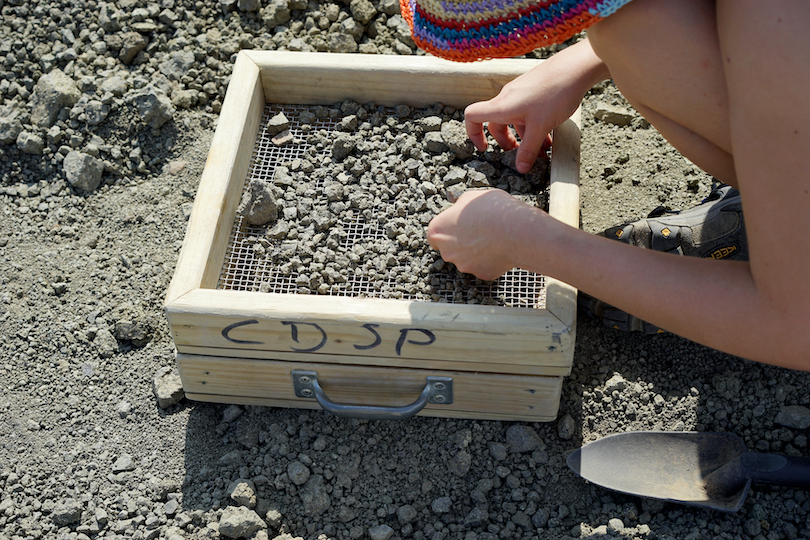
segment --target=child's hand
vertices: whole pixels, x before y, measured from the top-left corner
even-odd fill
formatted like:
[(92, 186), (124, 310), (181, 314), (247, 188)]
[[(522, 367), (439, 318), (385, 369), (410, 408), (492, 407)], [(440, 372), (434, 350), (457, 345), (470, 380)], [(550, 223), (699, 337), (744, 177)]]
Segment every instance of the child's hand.
[[(485, 151), (487, 144), (483, 124), (487, 123), (488, 130), (503, 149), (508, 150), (518, 147), (517, 160), (517, 170), (522, 173), (528, 172), (541, 152), (549, 148), (551, 144), (550, 132), (575, 112), (585, 94), (592, 85), (609, 76), (603, 63), (595, 55), (586, 40), (566, 49), (505, 85), (497, 96), (487, 101), (472, 104), (465, 109), (465, 124), (469, 138), (480, 151)], [(514, 127), (521, 139), (519, 144), (509, 125)]]
[(494, 280), (515, 266), (519, 255), (517, 247), (525, 232), (532, 229), (545, 213), (522, 202), (500, 189), (470, 191), (463, 194), (454, 205), (433, 218), (428, 227), (427, 239), (430, 245), (439, 252), (444, 260), (455, 264), (460, 271), (473, 274), (484, 280)]

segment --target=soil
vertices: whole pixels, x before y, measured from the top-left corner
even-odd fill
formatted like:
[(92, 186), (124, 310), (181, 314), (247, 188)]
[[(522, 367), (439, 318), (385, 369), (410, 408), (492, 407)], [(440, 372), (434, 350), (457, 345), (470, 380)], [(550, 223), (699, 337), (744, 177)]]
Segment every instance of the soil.
[[(757, 539), (810, 538), (810, 503), (807, 490), (754, 485), (740, 512), (730, 514), (614, 493), (581, 480), (565, 466), (566, 455), (589, 441), (626, 430), (725, 431), (739, 435), (750, 450), (807, 456), (809, 375), (752, 363), (668, 334), (651, 336), (614, 331), (580, 311), (573, 372), (564, 382), (558, 419), (548, 424), (415, 418), (399, 422), (353, 420), (293, 409), (217, 405), (184, 400), (161, 408), (153, 388), (154, 375), (174, 366), (174, 348), (162, 307), (215, 126), (231, 53), (243, 46), (304, 48), (327, 46), (324, 38), (303, 39), (311, 17), (316, 27), (347, 26), (336, 44), (351, 46), (348, 7), (330, 4), (317, 13), (296, 1), (292, 21), (264, 10), (263, 18), (213, 10), (180, 2), (168, 12), (135, 2), (121, 2), (139, 29), (160, 35), (117, 66), (127, 42), (89, 38), (71, 21), (69, 5), (50, 11), (14, 0), (3, 6), (4, 65), (3, 119), (16, 114), (28, 132), (41, 135), (42, 148), (30, 137), (0, 146), (0, 540), (52, 538), (213, 539), (217, 538), (483, 540), (528, 538)], [(584, 101), (582, 156), (582, 228), (591, 232), (641, 217), (661, 204), (678, 209), (697, 203), (709, 193), (713, 181), (671, 148), (607, 83), (591, 91)], [(191, 78), (173, 77), (178, 105), (163, 126), (143, 124), (122, 99), (103, 96), (88, 67), (129, 71), (140, 86), (162, 73), (152, 61), (171, 51), (187, 51), (192, 42), (210, 56)], [(31, 125), (29, 97), (44, 68), (58, 64), (69, 72), (98, 103), (64, 110), (51, 136)], [(84, 192), (67, 183), (61, 163), (71, 143), (106, 160), (100, 187)], [(83, 71), (64, 47), (45, 45), (61, 28), (87, 40), (79, 53), (88, 71)], [(413, 53), (401, 36), (385, 43), (365, 39), (359, 49), (368, 53)], [(84, 15), (96, 37), (118, 20), (93, 3)], [(380, 16), (367, 27), (388, 38), (398, 35), (397, 19)], [(88, 125), (89, 112), (112, 106), (100, 123)], [(625, 120), (602, 114), (606, 106), (625, 108)], [(272, 18), (277, 32), (263, 30)]]
[[(478, 154), (464, 132), (462, 112), (440, 105), (424, 109), (378, 107), (372, 103), (362, 105), (348, 101), (331, 107), (288, 108), (286, 114), (269, 105), (259, 130), (259, 141), (242, 197), (228, 259), (235, 261), (226, 273), (240, 276), (233, 286), (225, 280), (222, 288), (255, 291), (404, 299), (423, 301), (512, 305), (535, 305), (541, 288), (518, 297), (508, 291), (519, 278), (512, 271), (493, 284), (459, 272), (428, 245), (425, 236), (426, 224), (468, 189), (502, 189), (528, 203), (547, 209), (549, 170), (546, 155), (525, 176), (514, 169), (515, 151), (504, 152), (496, 146)], [(274, 137), (282, 128), (287, 135), (282, 143), (273, 143)], [(246, 268), (259, 268), (252, 277), (245, 277)]]

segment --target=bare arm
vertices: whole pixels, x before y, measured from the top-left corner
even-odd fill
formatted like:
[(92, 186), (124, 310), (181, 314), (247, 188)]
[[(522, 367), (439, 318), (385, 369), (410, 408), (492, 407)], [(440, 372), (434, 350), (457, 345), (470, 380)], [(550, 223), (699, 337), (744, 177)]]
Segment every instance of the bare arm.
[(493, 279), (515, 266), (557, 278), (613, 305), (672, 332), (728, 353), (762, 362), (800, 370), (810, 370), (810, 315), (802, 304), (774, 302), (770, 294), (757, 287), (748, 263), (699, 259), (645, 250), (589, 234), (561, 223), (541, 210), (524, 204), (501, 190), (467, 192), (454, 206), (431, 221), (428, 236), (430, 243), (440, 249), (443, 257), (454, 262), (461, 271), (472, 273), (484, 279)]

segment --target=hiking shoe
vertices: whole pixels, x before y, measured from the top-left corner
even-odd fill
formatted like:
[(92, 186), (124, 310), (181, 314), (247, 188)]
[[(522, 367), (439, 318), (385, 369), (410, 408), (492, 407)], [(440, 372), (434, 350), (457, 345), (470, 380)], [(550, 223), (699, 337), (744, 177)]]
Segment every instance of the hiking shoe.
[(727, 185), (714, 189), (700, 205), (681, 212), (672, 211), (660, 206), (651, 212), (646, 219), (608, 229), (602, 233), (606, 237), (648, 249), (696, 257), (719, 259), (748, 260), (748, 249), (742, 212), (741, 199), (738, 190)]
[[(608, 229), (602, 233), (605, 237), (647, 249), (689, 256), (715, 259), (748, 260), (748, 249), (739, 191), (729, 186), (722, 186), (714, 189), (700, 205), (682, 212), (672, 211), (662, 207), (656, 208), (644, 219)], [(606, 326), (627, 331), (641, 331), (648, 334), (665, 333), (658, 327), (646, 322), (590, 296), (580, 293), (580, 303), (593, 315), (602, 319)]]

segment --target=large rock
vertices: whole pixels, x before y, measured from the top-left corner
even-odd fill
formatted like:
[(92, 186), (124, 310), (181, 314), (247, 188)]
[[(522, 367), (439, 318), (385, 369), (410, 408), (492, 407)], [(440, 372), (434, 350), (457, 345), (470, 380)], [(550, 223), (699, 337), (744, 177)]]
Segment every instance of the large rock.
[(104, 167), (103, 162), (91, 155), (77, 151), (71, 151), (65, 157), (63, 163), (63, 170), (68, 181), (75, 188), (88, 192), (95, 190), (100, 184)]
[(810, 427), (810, 409), (800, 405), (783, 406), (775, 419), (776, 423), (793, 429), (804, 430)]
[(73, 80), (59, 69), (55, 69), (40, 78), (34, 88), (31, 100), (32, 110), (31, 123), (38, 126), (51, 127), (55, 122), (61, 108), (74, 106), (81, 96), (81, 92)]
[(10, 144), (15, 143), (18, 137), (23, 131), (23, 126), (19, 119), (15, 117), (4, 117), (0, 119), (0, 144)]
[(272, 30), (277, 26), (284, 24), (289, 21), (291, 17), (291, 13), (288, 0), (270, 0), (266, 6), (260, 10), (261, 17), (268, 29)]
[(19, 149), (25, 153), (35, 155), (41, 155), (43, 152), (45, 144), (44, 140), (38, 134), (26, 131), (21, 131), (17, 137), (16, 144)]
[(169, 59), (160, 64), (159, 71), (171, 81), (178, 81), (185, 75), (195, 62), (195, 54), (189, 50), (178, 51), (172, 54)]
[(153, 377), (153, 392), (161, 409), (165, 409), (180, 402), (185, 397), (181, 379), (177, 368), (167, 366), (158, 370)]
[(82, 503), (75, 499), (70, 498), (61, 501), (57, 503), (52, 512), (51, 516), (54, 523), (60, 526), (64, 526), (76, 523), (80, 520), (83, 508)]
[(118, 31), (120, 28), (120, 12), (116, 10), (114, 5), (110, 4), (103, 4), (99, 10), (98, 21), (99, 24), (105, 31), (108, 34)]
[(238, 209), (238, 212), (243, 215), (247, 223), (254, 226), (262, 226), (275, 221), (278, 217), (278, 207), (276, 195), (274, 192), (274, 186), (259, 179), (252, 179), (249, 184)]
[(603, 103), (596, 104), (596, 107), (594, 113), (595, 118), (603, 122), (620, 126), (625, 126), (630, 124), (635, 116), (630, 111), (625, 108)]
[(338, 53), (352, 53), (357, 52), (358, 46), (354, 37), (348, 34), (340, 33), (331, 33), (328, 37), (328, 48), (329, 52)]
[(475, 148), (472, 142), (468, 138), (464, 124), (459, 121), (452, 120), (443, 124), (440, 131), (443, 142), (458, 159), (466, 159), (471, 157), (475, 153)]
[(509, 446), (510, 453), (521, 453), (530, 452), (540, 448), (545, 448), (545, 443), (539, 435), (530, 427), (522, 425), (513, 425), (507, 430), (506, 437), (506, 441)]
[(298, 492), (302, 501), (305, 513), (309, 515), (318, 515), (322, 513), (331, 506), (331, 501), (324, 484), (323, 477), (319, 475), (312, 475)]
[(218, 531), (220, 535), (230, 538), (244, 538), (249, 537), (258, 531), (266, 528), (266, 524), (258, 514), (252, 510), (244, 507), (228, 507), (223, 510), (219, 523)]
[(255, 484), (252, 480), (240, 478), (229, 485), (228, 492), (230, 498), (239, 505), (248, 508), (254, 508), (257, 504), (257, 500)]
[(159, 128), (173, 117), (175, 110), (170, 98), (161, 90), (150, 85), (131, 95), (127, 98), (130, 103), (134, 104), (142, 120), (148, 124), (151, 128)]
[(377, 15), (377, 11), (372, 3), (368, 0), (352, 0), (350, 4), (350, 10), (354, 19), (360, 24), (365, 25), (373, 19)]
[(148, 44), (147, 39), (141, 34), (137, 32), (127, 32), (121, 36), (121, 43), (119, 55), (119, 60), (125, 65), (131, 64), (138, 54), (138, 53), (146, 48)]

